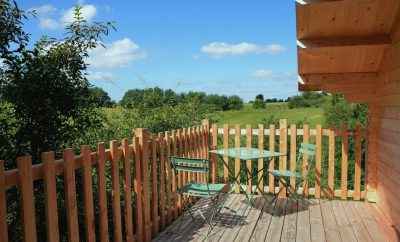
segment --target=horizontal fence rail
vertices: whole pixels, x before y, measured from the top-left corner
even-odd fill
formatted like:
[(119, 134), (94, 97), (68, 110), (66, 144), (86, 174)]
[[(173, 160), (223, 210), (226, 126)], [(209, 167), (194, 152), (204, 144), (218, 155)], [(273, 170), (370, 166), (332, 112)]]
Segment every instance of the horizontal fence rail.
[[(268, 160), (248, 161), (244, 164), (252, 169), (265, 167), (269, 169), (292, 170), (310, 168), (315, 172), (314, 181), (301, 187), (300, 191), (307, 196), (361, 200), (365, 195), (365, 188), (364, 156), (366, 145), (361, 127), (351, 131), (323, 129), (319, 124), (312, 129), (306, 124), (300, 128), (293, 125), (288, 125), (286, 120), (281, 120), (279, 127), (259, 125), (256, 129), (249, 125), (244, 126), (224, 124), (220, 127), (205, 120), (202, 125), (154, 134), (144, 129), (135, 129), (133, 138), (110, 142), (108, 147), (103, 143), (99, 143), (95, 150), (83, 144), (78, 152), (66, 148), (62, 153), (62, 157), (55, 157), (55, 152), (46, 152), (42, 154), (41, 161), (33, 165), (30, 155), (17, 158), (17, 169), (4, 170), (4, 161), (0, 161), (0, 241), (67, 241), (149, 241), (184, 212), (184, 207), (196, 201), (176, 194), (178, 190), (190, 182), (205, 182), (207, 177), (202, 174), (187, 172), (175, 173), (171, 168), (169, 156), (211, 159), (209, 180), (214, 183), (221, 181), (228, 182), (232, 181), (227, 168), (223, 166), (221, 159), (225, 159), (236, 175), (241, 173), (241, 160), (209, 154), (209, 149), (237, 147), (250, 147), (269, 150), (286, 154), (279, 158)], [(316, 158), (312, 165), (307, 157), (302, 158), (300, 166), (296, 163), (299, 143), (316, 143), (317, 151)], [(260, 190), (275, 192), (282, 186), (265, 171), (258, 176)], [(245, 189), (250, 190), (257, 183), (251, 180)], [(292, 179), (290, 184), (294, 186), (296, 181)], [(234, 191), (240, 192), (237, 186)]]

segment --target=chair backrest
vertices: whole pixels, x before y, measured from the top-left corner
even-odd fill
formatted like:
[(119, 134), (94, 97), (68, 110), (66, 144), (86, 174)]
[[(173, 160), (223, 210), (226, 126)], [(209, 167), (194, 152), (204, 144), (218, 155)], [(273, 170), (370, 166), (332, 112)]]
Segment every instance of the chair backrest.
[(316, 152), (316, 146), (314, 144), (310, 144), (302, 143), (301, 144), (299, 151), (300, 154), (303, 155), (305, 154), (309, 156), (315, 156)]
[(185, 158), (181, 157), (176, 157), (172, 156), (174, 157), (170, 157), (170, 159), (172, 167), (175, 171), (176, 172), (181, 171), (199, 173), (208, 173), (209, 171), (209, 161), (206, 159)]

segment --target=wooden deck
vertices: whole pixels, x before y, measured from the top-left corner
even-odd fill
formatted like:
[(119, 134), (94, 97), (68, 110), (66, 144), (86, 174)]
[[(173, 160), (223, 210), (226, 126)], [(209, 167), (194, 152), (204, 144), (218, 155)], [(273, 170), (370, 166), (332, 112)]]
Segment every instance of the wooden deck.
[(225, 208), (221, 210), (221, 214), (216, 220), (216, 225), (206, 240), (205, 238), (208, 228), (200, 219), (193, 221), (190, 216), (182, 216), (152, 241), (275, 241), (333, 241), (341, 241), (345, 242), (358, 241), (363, 242), (374, 241), (378, 242), (389, 241), (385, 236), (369, 205), (363, 202), (331, 200), (319, 200), (315, 199), (307, 200), (280, 199), (273, 204), (267, 203), (262, 197), (257, 197), (254, 206), (248, 206), (243, 195), (232, 194), (227, 198), (226, 205), (229, 209)]

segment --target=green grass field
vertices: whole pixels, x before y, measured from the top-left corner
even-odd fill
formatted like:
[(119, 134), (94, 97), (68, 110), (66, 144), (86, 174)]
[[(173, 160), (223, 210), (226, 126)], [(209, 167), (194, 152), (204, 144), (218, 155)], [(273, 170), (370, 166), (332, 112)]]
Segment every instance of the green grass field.
[(287, 119), (289, 124), (295, 124), (301, 121), (315, 127), (316, 124), (320, 124), (324, 125), (324, 116), (322, 108), (303, 108), (289, 109), (286, 103), (272, 103), (267, 105), (265, 109), (253, 109), (251, 104), (246, 104), (242, 110), (232, 111), (218, 112), (217, 115), (218, 120), (218, 124), (224, 124), (224, 123), (245, 125), (250, 124), (255, 127), (260, 123), (264, 123), (263, 121), (264, 119), (270, 121), (270, 120)]

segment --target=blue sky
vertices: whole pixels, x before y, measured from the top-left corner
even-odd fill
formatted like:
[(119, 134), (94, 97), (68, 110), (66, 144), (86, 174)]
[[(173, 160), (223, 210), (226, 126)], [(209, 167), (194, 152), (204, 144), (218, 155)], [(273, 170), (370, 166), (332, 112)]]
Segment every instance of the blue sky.
[(248, 101), (261, 92), (266, 97), (285, 97), (297, 94), (297, 74), (295, 24), (295, 1), (291, 0), (270, 1), (262, 0), (243, 1), (213, 0), (191, 1), (178, 0), (160, 1), (108, 1), (104, 0), (84, 1), (38, 1), (26, 0), (19, 3), (23, 9), (37, 9), (37, 17), (27, 22), (26, 30), (32, 34), (32, 39), (36, 40), (43, 35), (54, 37), (63, 37), (63, 27), (71, 18), (71, 8), (77, 4), (83, 5), (84, 15), (89, 21), (115, 21), (117, 30), (104, 39), (106, 49), (99, 47), (91, 52), (89, 74), (90, 82), (105, 89), (113, 99), (118, 100), (122, 97), (125, 91), (131, 89), (157, 86), (183, 92), (191, 90), (230, 95), (236, 94)]

